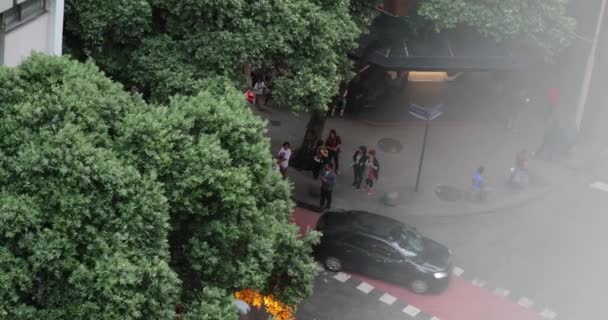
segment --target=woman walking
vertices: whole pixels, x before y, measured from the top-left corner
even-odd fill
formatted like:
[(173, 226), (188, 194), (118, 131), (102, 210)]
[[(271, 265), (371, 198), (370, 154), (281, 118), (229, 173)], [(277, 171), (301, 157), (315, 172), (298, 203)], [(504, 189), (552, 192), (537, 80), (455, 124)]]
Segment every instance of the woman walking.
[(352, 185), (357, 189), (360, 189), (361, 184), (363, 180), (363, 175), (365, 168), (367, 157), (367, 150), (366, 146), (360, 146), (358, 150), (354, 153), (353, 158), (352, 156), (353, 161), (351, 165), (353, 167), (354, 175), (354, 181)]
[(368, 153), (367, 159), (365, 164), (366, 176), (366, 190), (369, 196), (373, 193), (373, 189), (374, 183), (378, 180), (379, 174), (379, 168), (380, 170), (379, 162), (376, 157), (376, 151), (372, 149)]
[(337, 135), (336, 130), (331, 129), (328, 137), (325, 142), (325, 146), (328, 150), (329, 156), (329, 161), (334, 163), (335, 173), (340, 176), (339, 165), (339, 156), (341, 144), (342, 142), (340, 136)]

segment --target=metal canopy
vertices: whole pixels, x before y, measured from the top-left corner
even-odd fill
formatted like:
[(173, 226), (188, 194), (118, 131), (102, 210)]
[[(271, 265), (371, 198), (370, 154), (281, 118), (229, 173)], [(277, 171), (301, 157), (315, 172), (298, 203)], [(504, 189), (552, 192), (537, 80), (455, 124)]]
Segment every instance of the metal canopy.
[(521, 69), (541, 60), (543, 56), (514, 42), (499, 43), (491, 39), (485, 38), (470, 30), (466, 30), (462, 28), (438, 33), (433, 31), (422, 33), (408, 39), (405, 35), (408, 29), (406, 18), (381, 14), (375, 19), (370, 28), (370, 32), (359, 40), (359, 49), (353, 54), (354, 58), (391, 70), (446, 71), (503, 70)]

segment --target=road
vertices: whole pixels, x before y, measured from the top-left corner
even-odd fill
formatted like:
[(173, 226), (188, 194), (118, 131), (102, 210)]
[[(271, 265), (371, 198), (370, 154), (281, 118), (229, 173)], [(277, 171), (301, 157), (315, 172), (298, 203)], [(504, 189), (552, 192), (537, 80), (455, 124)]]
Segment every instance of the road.
[[(608, 176), (592, 177), (581, 176), (577, 181), (571, 181), (562, 189), (537, 202), (506, 212), (499, 212), (489, 215), (463, 218), (423, 219), (412, 219), (412, 223), (425, 234), (448, 245), (454, 252), (455, 263), (465, 271), (461, 277), (455, 277), (449, 289), (440, 296), (420, 297), (394, 286), (355, 275), (344, 283), (333, 280), (317, 288), (313, 297), (301, 306), (302, 316), (297, 319), (340, 319), (336, 316), (346, 309), (358, 315), (341, 319), (408, 319), (405, 313), (396, 316), (394, 310), (410, 304), (423, 313), (445, 320), (503, 320), (543, 319), (537, 313), (546, 311), (545, 315), (550, 319), (555, 311), (558, 319), (590, 319), (601, 317), (604, 292), (608, 281), (602, 272), (608, 268), (608, 255), (601, 245), (608, 242), (608, 233), (604, 232), (607, 222), (608, 192), (592, 188), (588, 185), (596, 181), (608, 181)], [(376, 295), (387, 293), (403, 305), (397, 308), (378, 301), (378, 296), (371, 296), (356, 289), (363, 282), (371, 285)], [(337, 293), (332, 291), (337, 286), (343, 287), (352, 281), (351, 288)], [(299, 221), (305, 225), (314, 225), (314, 215)], [(370, 312), (378, 312), (375, 317), (366, 317)], [(528, 305), (528, 310), (517, 303)]]

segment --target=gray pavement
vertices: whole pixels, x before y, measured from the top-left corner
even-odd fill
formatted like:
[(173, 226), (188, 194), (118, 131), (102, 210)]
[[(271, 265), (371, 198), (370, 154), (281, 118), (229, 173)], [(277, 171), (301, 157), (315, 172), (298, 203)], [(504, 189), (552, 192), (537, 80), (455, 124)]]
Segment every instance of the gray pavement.
[(366, 294), (356, 288), (359, 282), (354, 281), (340, 282), (333, 278), (333, 273), (325, 272), (321, 272), (316, 280), (313, 295), (301, 303), (296, 314), (296, 319), (303, 320), (370, 320), (374, 319), (391, 320), (414, 320), (415, 318), (410, 317), (402, 311), (405, 305), (398, 301), (389, 306), (379, 300), (382, 293), (375, 291)]
[[(508, 113), (490, 103), (490, 99), (467, 98), (460, 93), (456, 103), (447, 105), (445, 115), (431, 123), (421, 177), (420, 192), (413, 192), (418, 166), (425, 123), (412, 117), (404, 118), (403, 113), (407, 114), (407, 99), (401, 107), (398, 102), (386, 107), (377, 107), (374, 113), (387, 113), (407, 120), (396, 123), (370, 122), (364, 120), (372, 114), (369, 110), (339, 117), (328, 118), (325, 130), (335, 129), (342, 138), (341, 171), (334, 193), (334, 207), (346, 209), (363, 209), (380, 213), (397, 218), (412, 215), (427, 216), (441, 216), (485, 214), (513, 207), (541, 198), (555, 185), (552, 181), (571, 174), (560, 167), (534, 160), (530, 160), (530, 170), (536, 182), (522, 191), (513, 191), (506, 184), (510, 169), (514, 163), (515, 154), (522, 149), (533, 151), (539, 146), (543, 132), (545, 111), (544, 107), (529, 105), (516, 119), (517, 132), (506, 128)], [(283, 141), (290, 141), (293, 147), (297, 148), (301, 142), (308, 118), (308, 114), (295, 114), (286, 110), (269, 109), (259, 115), (269, 121), (268, 134), (271, 139), (273, 148), (272, 152), (276, 153)], [(352, 155), (360, 144), (377, 150), (381, 168), (380, 177), (372, 197), (352, 188), (353, 174), (350, 165)], [(485, 165), (487, 184), (491, 190), (487, 202), (477, 203), (467, 201), (447, 202), (438, 199), (434, 192), (436, 186), (443, 184), (453, 186), (465, 191), (469, 189), (473, 172), (480, 165)], [(298, 201), (314, 205), (318, 202), (318, 181), (314, 181), (309, 171), (298, 172), (291, 167), (290, 178), (294, 184), (294, 196)], [(399, 198), (393, 206), (386, 206), (383, 200), (389, 192), (396, 192)], [(389, 138), (395, 148), (383, 149), (382, 144)]]

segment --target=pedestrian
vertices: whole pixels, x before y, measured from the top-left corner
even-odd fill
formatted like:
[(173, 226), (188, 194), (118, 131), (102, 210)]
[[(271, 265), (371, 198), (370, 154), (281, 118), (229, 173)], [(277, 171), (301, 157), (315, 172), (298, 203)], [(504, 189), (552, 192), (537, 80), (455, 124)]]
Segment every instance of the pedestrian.
[(326, 163), (321, 173), (320, 177), (321, 181), (320, 204), (320, 210), (326, 209), (330, 209), (332, 200), (332, 194), (336, 181), (336, 176), (333, 171), (333, 165), (330, 163)]
[(283, 143), (282, 147), (279, 151), (278, 153), (279, 163), (279, 169), (284, 179), (288, 178), (288, 173), (289, 161), (291, 157), (292, 152), (290, 147), (290, 143), (286, 141), (286, 142)]
[(332, 109), (331, 116), (334, 116), (335, 114), (336, 108), (339, 112), (340, 117), (342, 117), (344, 113), (346, 106), (347, 102), (347, 98), (348, 90), (344, 90), (346, 91), (340, 96), (338, 101), (336, 105)]
[(338, 136), (336, 130), (331, 129), (328, 137), (325, 142), (325, 146), (328, 150), (329, 154), (330, 162), (333, 162), (335, 169), (336, 174), (340, 176), (339, 163), (339, 157), (341, 144), (342, 142), (340, 136)]
[(509, 182), (512, 187), (521, 188), (528, 184), (529, 180), (528, 169), (528, 153), (526, 149), (523, 149), (516, 154), (515, 165), (512, 170)]
[(254, 91), (256, 98), (255, 100), (258, 107), (261, 107), (263, 104), (264, 95), (266, 91), (266, 84), (264, 80), (260, 77), (254, 86)]
[(485, 178), (483, 175), (485, 169), (482, 165), (473, 173), (472, 183), (471, 196), (471, 200), (478, 201), (482, 201), (485, 197), (484, 193), (485, 183)]
[(527, 109), (527, 107), (531, 101), (526, 90), (524, 88), (514, 95), (511, 102), (509, 102), (507, 106), (508, 106), (507, 110), (511, 110), (507, 120), (507, 129), (513, 131), (511, 132), (517, 133), (519, 130), (520, 115), (523, 109)]
[(367, 147), (362, 145), (357, 150), (352, 157), (353, 161), (351, 165), (353, 167), (354, 175), (354, 181), (352, 185), (357, 189), (360, 189), (361, 184), (363, 180), (363, 175), (365, 168), (367, 157)]
[(373, 192), (374, 183), (378, 180), (380, 167), (379, 162), (376, 157), (376, 151), (373, 149), (369, 150), (365, 164), (365, 172), (364, 174), (366, 178), (366, 187), (365, 189), (367, 192), (370, 196)]
[(546, 92), (548, 101), (547, 106), (547, 117), (550, 121), (556, 114), (556, 111), (560, 104), (561, 97), (559, 88), (555, 86), (549, 86)]
[(315, 154), (313, 158), (313, 162), (312, 169), (313, 177), (316, 181), (318, 179), (319, 175), (325, 164), (329, 163), (329, 155), (328, 151), (324, 146), (324, 140), (319, 139), (315, 146)]

